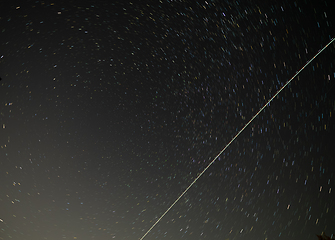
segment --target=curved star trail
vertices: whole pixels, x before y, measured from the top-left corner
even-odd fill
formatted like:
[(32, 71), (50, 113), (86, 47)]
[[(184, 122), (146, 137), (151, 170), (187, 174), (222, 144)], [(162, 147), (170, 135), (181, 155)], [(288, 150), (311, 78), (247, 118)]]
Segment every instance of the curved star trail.
[(327, 235), (334, 237), (331, 226), (335, 226), (335, 180), (333, 164), (335, 134), (335, 47), (334, 32), (335, 20), (332, 16), (332, 0), (279, 1), (239, 0), (83, 1), (76, 0), (55, 1), (28, 0), (24, 1), (2, 1), (0, 23), (0, 175), (0, 237), (13, 240), (30, 239), (118, 240), (138, 239), (146, 233), (144, 239), (212, 240), (275, 239), (311, 239), (325, 231)]

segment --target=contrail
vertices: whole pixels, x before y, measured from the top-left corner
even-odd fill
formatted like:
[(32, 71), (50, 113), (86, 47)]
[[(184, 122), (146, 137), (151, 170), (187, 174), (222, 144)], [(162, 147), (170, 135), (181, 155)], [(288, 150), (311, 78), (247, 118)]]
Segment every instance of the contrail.
[(149, 229), (139, 240), (143, 240), (147, 235), (158, 223), (169, 211), (183, 196), (194, 184), (206, 171), (216, 160), (230, 145), (245, 129), (265, 108), (289, 83), (307, 66), (322, 52), (333, 42), (334, 42), (335, 38), (333, 38), (330, 42), (315, 54), (300, 70), (296, 72), (294, 76), (283, 85), (267, 102), (244, 126), (231, 140), (216, 156), (204, 169), (195, 179), (182, 193), (172, 204), (160, 217)]

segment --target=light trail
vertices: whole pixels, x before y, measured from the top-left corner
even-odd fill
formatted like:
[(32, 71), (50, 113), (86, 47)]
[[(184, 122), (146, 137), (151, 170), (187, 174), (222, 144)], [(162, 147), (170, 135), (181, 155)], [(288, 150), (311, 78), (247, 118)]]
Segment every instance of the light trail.
[(195, 179), (182, 193), (171, 205), (161, 216), (149, 229), (139, 240), (143, 240), (147, 235), (160, 221), (170, 210), (185, 194), (195, 183), (206, 171), (216, 160), (231, 144), (248, 126), (265, 108), (289, 83), (307, 66), (322, 52), (333, 42), (334, 42), (335, 38), (333, 38), (330, 42), (315, 54), (300, 70), (296, 72), (294, 76), (283, 85), (264, 105), (244, 126), (231, 140), (216, 156), (204, 169)]

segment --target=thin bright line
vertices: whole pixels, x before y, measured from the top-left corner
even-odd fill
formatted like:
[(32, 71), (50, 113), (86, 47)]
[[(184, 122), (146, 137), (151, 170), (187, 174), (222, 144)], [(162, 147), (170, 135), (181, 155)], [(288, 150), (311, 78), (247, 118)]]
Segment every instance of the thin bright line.
[(325, 49), (333, 42), (334, 42), (335, 38), (334, 37), (331, 41), (316, 54), (298, 71), (296, 73), (290, 80), (286, 82), (286, 84), (281, 87), (267, 102), (249, 121), (231, 140), (216, 156), (206, 167), (195, 179), (183, 192), (172, 204), (161, 216), (149, 229), (139, 240), (143, 240), (147, 235), (158, 223), (169, 211), (183, 196), (194, 184), (205, 172), (216, 160), (230, 145), (244, 130), (265, 108), (289, 83), (307, 66)]

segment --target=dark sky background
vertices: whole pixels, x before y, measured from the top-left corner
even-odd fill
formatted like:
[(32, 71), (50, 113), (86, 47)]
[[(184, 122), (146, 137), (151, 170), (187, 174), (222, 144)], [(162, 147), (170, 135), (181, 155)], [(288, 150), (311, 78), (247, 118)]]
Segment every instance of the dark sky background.
[[(237, 1), (216, 0), (198, 1), (166, 0), (156, 1), (26, 1), (0, 1), (0, 150), (0, 240), (43, 240), (76, 239), (80, 240), (139, 239), (232, 138), (285, 82), (335, 36), (335, 20), (332, 16), (331, 0)], [(165, 239), (252, 240), (293, 239), (314, 240), (323, 230), (328, 235), (335, 234), (335, 186), (334, 182), (335, 126), (335, 44), (333, 43), (293, 80), (232, 144), (149, 234), (145, 239)]]

